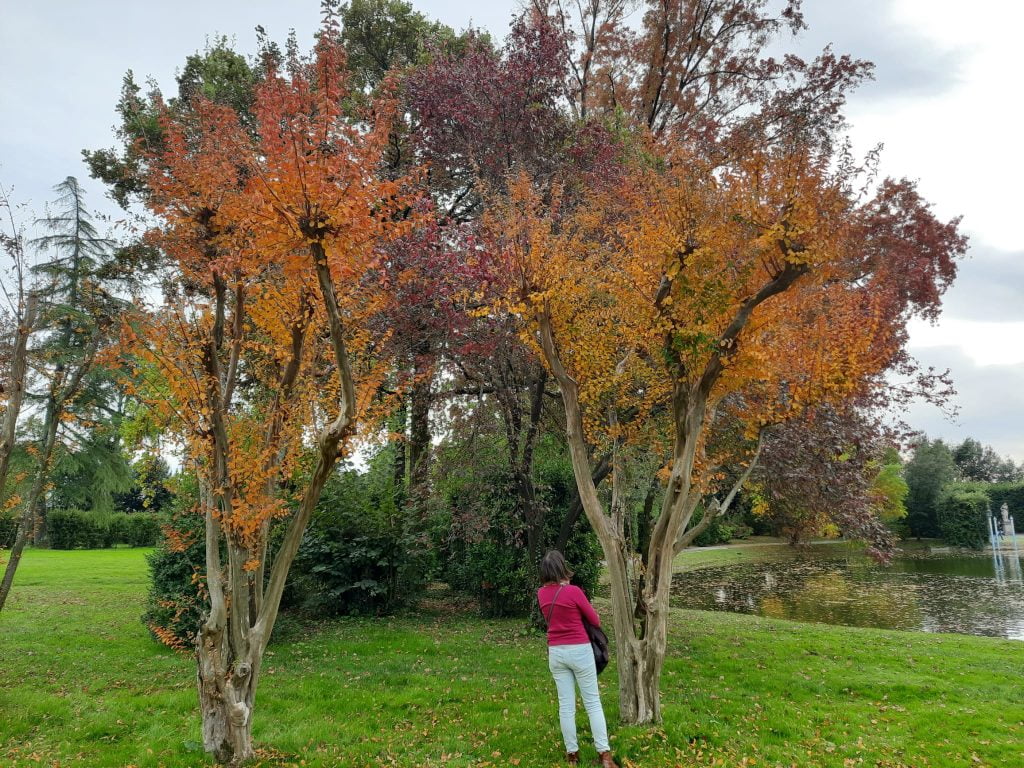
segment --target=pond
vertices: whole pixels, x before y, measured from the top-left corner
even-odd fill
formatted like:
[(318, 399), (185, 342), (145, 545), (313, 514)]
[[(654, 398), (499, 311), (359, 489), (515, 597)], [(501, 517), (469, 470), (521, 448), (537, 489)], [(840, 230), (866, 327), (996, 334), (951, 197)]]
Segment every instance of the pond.
[(672, 604), (678, 607), (747, 613), (810, 622), (933, 632), (952, 632), (1024, 640), (1024, 562), (1013, 553), (965, 555), (939, 551), (907, 551), (886, 567), (841, 545), (821, 545), (799, 550), (778, 546), (775, 552), (764, 552), (766, 561), (705, 568), (674, 575)]

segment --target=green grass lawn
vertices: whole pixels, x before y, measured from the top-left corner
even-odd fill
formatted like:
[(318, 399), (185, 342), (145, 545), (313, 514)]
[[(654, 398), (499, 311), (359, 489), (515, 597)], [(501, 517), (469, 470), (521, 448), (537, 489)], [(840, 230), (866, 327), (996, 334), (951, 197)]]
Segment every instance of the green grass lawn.
[[(729, 614), (675, 611), (663, 684), (665, 722), (657, 729), (613, 727), (613, 747), (626, 764), (645, 767), (680, 766), (1024, 766), (1024, 644), (1009, 641), (802, 624)], [(254, 730), (265, 766), (552, 766), (562, 760), (554, 691), (546, 668), (544, 640), (517, 621), (481, 619), (444, 609), (445, 601), (409, 615), (384, 620), (350, 619), (312, 626), (290, 621), (269, 654), (258, 694)], [(34, 550), (26, 553), (7, 608), (0, 616), (0, 766), (196, 766), (208, 764), (200, 747), (192, 660), (156, 645), (138, 619), (147, 586), (142, 550), (59, 552)], [(617, 719), (615, 667), (602, 675), (602, 691), (610, 723)], [(581, 743), (587, 737), (581, 711)]]
[[(675, 558), (673, 564), (675, 572), (684, 572), (709, 567), (725, 566), (758, 561), (776, 560), (790, 558), (797, 550), (782, 539), (765, 536), (759, 536), (744, 540), (738, 540), (726, 545), (710, 547), (690, 547), (681, 551)], [(817, 541), (809, 546), (813, 548), (836, 550), (837, 555), (847, 552), (863, 551), (863, 544), (842, 540)]]

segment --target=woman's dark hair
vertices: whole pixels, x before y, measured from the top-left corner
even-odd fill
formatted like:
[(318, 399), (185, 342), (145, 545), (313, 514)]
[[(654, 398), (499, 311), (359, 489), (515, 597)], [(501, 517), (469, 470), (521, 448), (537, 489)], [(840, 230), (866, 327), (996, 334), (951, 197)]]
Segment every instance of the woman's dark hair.
[(569, 568), (561, 552), (555, 550), (551, 550), (546, 553), (541, 562), (540, 567), (540, 576), (543, 583), (557, 583), (568, 580), (572, 577), (572, 572)]

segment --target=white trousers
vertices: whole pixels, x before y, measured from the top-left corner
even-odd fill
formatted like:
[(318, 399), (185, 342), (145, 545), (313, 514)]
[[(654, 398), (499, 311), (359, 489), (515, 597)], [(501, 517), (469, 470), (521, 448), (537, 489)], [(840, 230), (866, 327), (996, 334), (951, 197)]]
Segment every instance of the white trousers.
[(596, 749), (599, 753), (609, 750), (607, 726), (600, 700), (595, 663), (591, 644), (549, 646), (549, 668), (556, 683), (559, 705), (559, 721), (567, 752), (577, 752), (579, 747), (577, 738), (575, 713), (576, 705), (575, 689), (578, 685), (585, 709), (588, 715)]

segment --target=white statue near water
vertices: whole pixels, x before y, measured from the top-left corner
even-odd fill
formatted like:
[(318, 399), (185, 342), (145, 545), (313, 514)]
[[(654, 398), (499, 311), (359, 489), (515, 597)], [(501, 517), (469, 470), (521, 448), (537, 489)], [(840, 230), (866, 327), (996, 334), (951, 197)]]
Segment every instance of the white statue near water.
[[(995, 572), (996, 584), (1005, 584), (1008, 580), (1020, 583), (1024, 581), (1015, 529), (1014, 519), (1009, 513), (1008, 505), (1004, 502), (1000, 508), (1000, 519), (990, 512), (989, 516), (990, 536)], [(1003, 555), (1003, 549), (1011, 551)]]
[(1004, 502), (1000, 508), (1001, 519), (989, 513), (990, 539), (993, 550), (997, 552), (1004, 547), (1011, 548), (1017, 551), (1017, 545), (1014, 519), (1009, 513), (1008, 503)]

